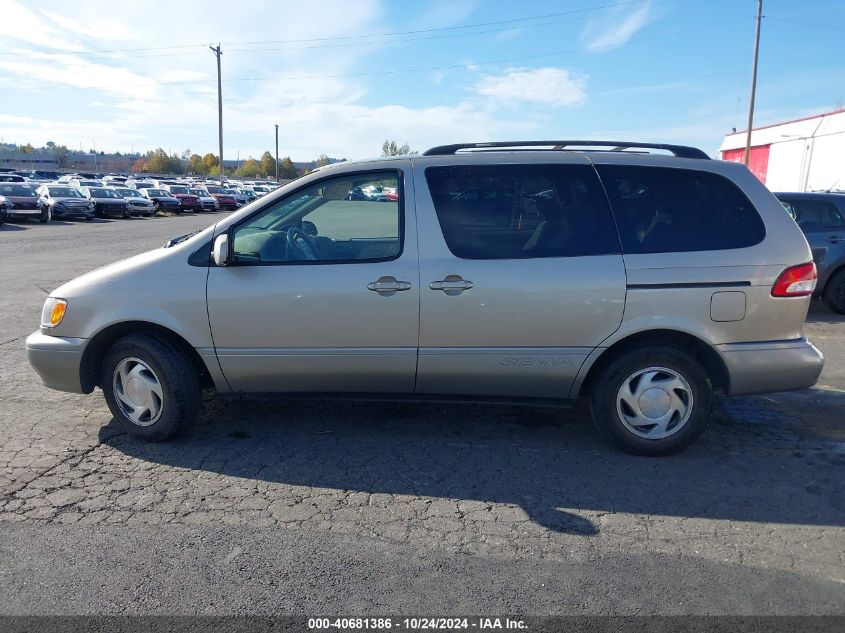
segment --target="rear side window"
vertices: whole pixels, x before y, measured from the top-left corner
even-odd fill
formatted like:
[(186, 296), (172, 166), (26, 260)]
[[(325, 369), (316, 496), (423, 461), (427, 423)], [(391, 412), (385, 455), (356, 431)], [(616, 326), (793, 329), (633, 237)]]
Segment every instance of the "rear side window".
[(719, 175), (701, 171), (640, 166), (605, 166), (597, 167), (606, 189), (617, 221), (624, 252), (633, 254), (702, 251), (743, 248), (758, 244), (765, 236), (765, 226), (751, 202), (733, 182)]
[(827, 202), (815, 200), (798, 200), (795, 199), (788, 201), (795, 213), (795, 219), (801, 229), (806, 232), (818, 231), (824, 229), (836, 229), (845, 225), (841, 214), (835, 205)]
[(612, 217), (594, 170), (586, 165), (474, 165), (431, 167), (424, 171), (447, 246), (455, 256), (465, 259), (517, 259), (598, 255), (619, 253), (620, 249)]

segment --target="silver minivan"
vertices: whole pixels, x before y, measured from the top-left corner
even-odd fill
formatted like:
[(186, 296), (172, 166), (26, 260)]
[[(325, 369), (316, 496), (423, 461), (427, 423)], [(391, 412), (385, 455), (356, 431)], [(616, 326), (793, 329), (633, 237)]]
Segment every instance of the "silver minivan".
[(188, 426), (199, 413), (201, 389), (213, 387), (220, 394), (316, 394), (550, 403), (585, 397), (598, 427), (619, 448), (637, 454), (664, 455), (686, 447), (704, 430), (717, 392), (739, 395), (810, 387), (824, 365), (821, 353), (804, 337), (803, 326), (817, 277), (808, 243), (776, 198), (741, 164), (711, 160), (695, 147), (611, 142), (555, 141), (468, 144), (437, 147), (419, 155), (331, 165), (282, 187), (201, 232), (172, 240), (164, 247), (91, 272), (56, 289), (45, 302), (40, 329), (27, 339), (28, 358), (48, 387), (87, 394), (100, 386), (117, 423), (129, 432), (154, 441), (170, 438)]

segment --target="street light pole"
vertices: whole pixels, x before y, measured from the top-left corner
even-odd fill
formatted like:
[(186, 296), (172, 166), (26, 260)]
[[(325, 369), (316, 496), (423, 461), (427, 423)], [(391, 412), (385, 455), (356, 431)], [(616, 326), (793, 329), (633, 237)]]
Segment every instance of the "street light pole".
[(221, 58), (222, 52), (219, 42), (216, 47), (208, 46), (216, 55), (217, 66), (218, 100), (218, 116), (219, 138), (219, 174), (221, 182), (223, 181), (224, 172), (223, 163), (223, 134), (222, 111), (222, 92), (221, 69)]
[(279, 181), (279, 164), (278, 141), (278, 131), (279, 127), (278, 124), (275, 124), (275, 177), (277, 184)]
[(762, 0), (758, 0), (757, 5), (756, 26), (751, 88), (749, 108), (748, 124), (746, 138), (746, 144), (744, 156), (744, 164), (748, 166), (750, 158), (751, 140), (755, 102), (758, 60), (762, 13)]

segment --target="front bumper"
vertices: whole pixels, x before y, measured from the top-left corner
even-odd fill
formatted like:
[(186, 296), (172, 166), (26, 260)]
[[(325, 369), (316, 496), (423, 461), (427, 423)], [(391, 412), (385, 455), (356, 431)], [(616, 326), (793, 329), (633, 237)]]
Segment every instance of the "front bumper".
[(55, 206), (51, 208), (51, 213), (54, 218), (73, 217), (94, 217), (94, 210), (87, 207), (61, 207)]
[(816, 383), (823, 368), (824, 358), (821, 352), (805, 338), (798, 340), (727, 344), (716, 346), (717, 350), (726, 364), (730, 381), (729, 395), (743, 395), (791, 390), (811, 387)]
[(84, 351), (90, 339), (48, 336), (36, 331), (26, 339), (26, 349), (29, 362), (39, 375), (44, 385), (55, 390), (79, 393), (86, 393), (81, 385), (80, 370)]
[(36, 217), (40, 218), (43, 213), (43, 209), (39, 208), (35, 209), (24, 209), (15, 208), (11, 209), (7, 209), (4, 214), (8, 217), (16, 217), (27, 218)]

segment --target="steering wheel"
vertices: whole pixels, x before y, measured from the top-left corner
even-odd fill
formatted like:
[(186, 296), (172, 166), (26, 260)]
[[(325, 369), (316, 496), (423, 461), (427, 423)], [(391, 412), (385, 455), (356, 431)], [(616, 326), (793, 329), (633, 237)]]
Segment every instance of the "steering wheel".
[(297, 227), (289, 227), (286, 233), (286, 240), (288, 256), (290, 258), (295, 253), (299, 253), (302, 259), (309, 260), (317, 260), (320, 256), (315, 240), (301, 229)]

